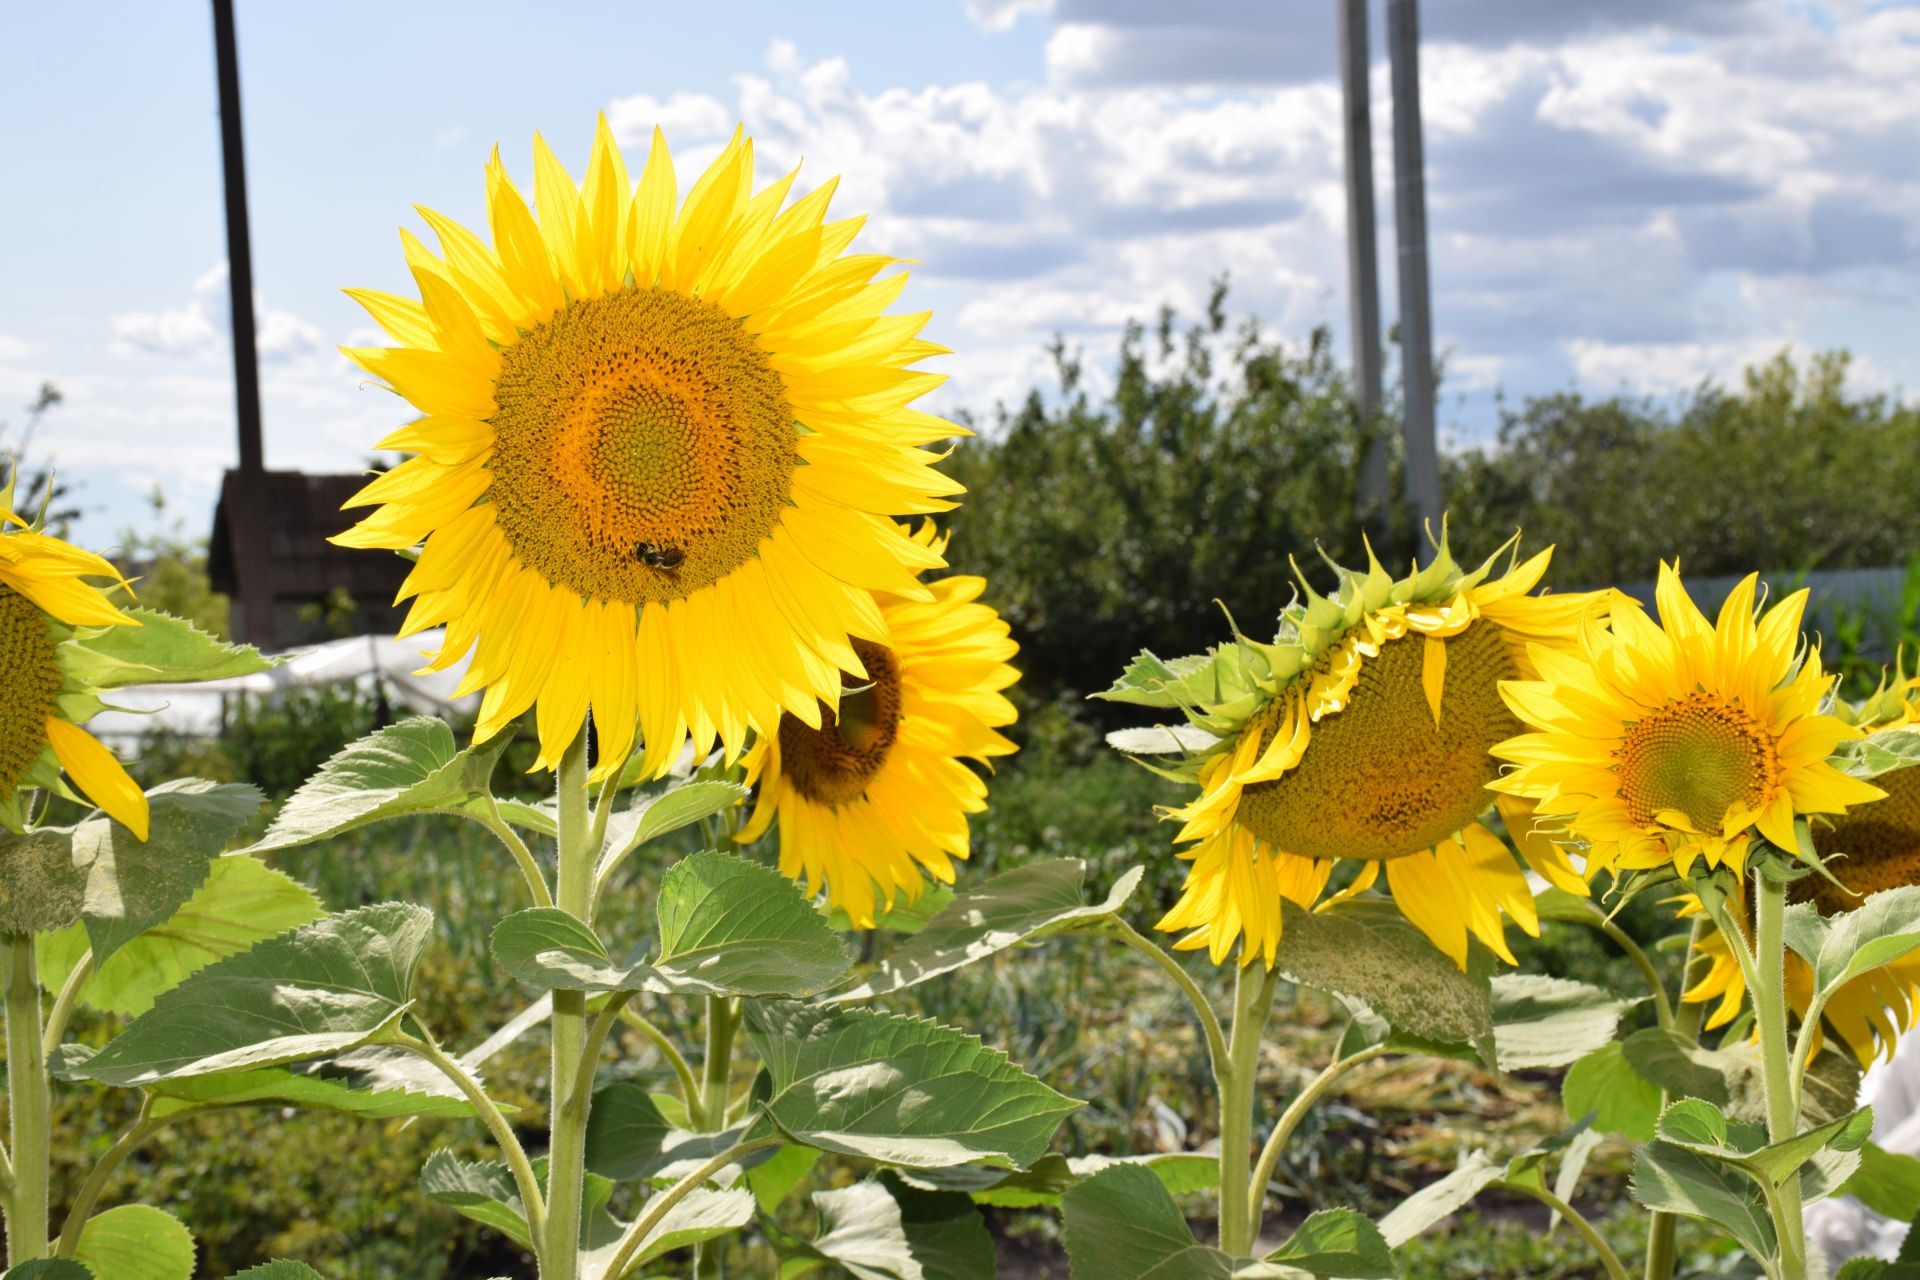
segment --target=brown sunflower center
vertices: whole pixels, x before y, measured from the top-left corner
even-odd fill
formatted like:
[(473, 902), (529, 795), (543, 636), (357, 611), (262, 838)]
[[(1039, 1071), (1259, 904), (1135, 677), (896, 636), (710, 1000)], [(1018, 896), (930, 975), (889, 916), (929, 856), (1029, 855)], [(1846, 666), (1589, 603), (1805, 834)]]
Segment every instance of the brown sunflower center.
[(1818, 874), (1806, 876), (1789, 887), (1790, 901), (1811, 901), (1824, 917), (1859, 907), (1865, 897), (1885, 889), (1920, 883), (1920, 767), (1900, 769), (1872, 780), (1888, 794), (1885, 799), (1857, 806), (1833, 818), (1831, 828), (1817, 827), (1813, 835), (1817, 851), (1833, 860), (1827, 869), (1853, 893), (1846, 892)]
[(821, 728), (814, 729), (792, 715), (783, 714), (779, 729), (781, 766), (793, 786), (809, 801), (836, 807), (859, 799), (883, 766), (896, 739), (903, 710), (898, 660), (887, 647), (855, 638), (851, 645), (870, 675), (868, 682), (840, 697), (838, 714), (821, 704)]
[(45, 721), (58, 710), (57, 702), (63, 681), (58, 658), (44, 612), (33, 601), (0, 583), (0, 690), (5, 692), (0, 698), (0, 798), (11, 794), (47, 744)]
[(607, 296), (571, 303), (502, 351), (492, 422), (496, 437), (489, 494), (502, 535), (527, 567), (587, 598), (637, 603), (683, 598), (725, 577), (753, 556), (788, 502), (799, 439), (782, 380), (752, 336), (718, 306), (668, 290), (628, 288)]
[(1654, 824), (1662, 811), (1679, 811), (1702, 833), (1718, 833), (1729, 810), (1738, 804), (1757, 809), (1777, 788), (1780, 771), (1772, 736), (1743, 709), (1704, 691), (1666, 705), (1631, 726), (1614, 756), (1619, 789), (1634, 824)]
[[(1498, 682), (1519, 675), (1498, 627), (1483, 621), (1448, 639), (1441, 712), (1437, 726), (1423, 684), (1425, 636), (1413, 634), (1385, 642), (1377, 656), (1364, 663), (1348, 706), (1317, 723), (1300, 764), (1277, 779), (1247, 787), (1240, 801), (1237, 820), (1260, 840), (1303, 857), (1388, 860), (1427, 849), (1473, 822), (1492, 802), (1485, 785), (1497, 775), (1498, 762), (1488, 753), (1493, 745), (1521, 731), (1499, 694)], [(1261, 731), (1263, 748), (1278, 726), (1280, 703)]]

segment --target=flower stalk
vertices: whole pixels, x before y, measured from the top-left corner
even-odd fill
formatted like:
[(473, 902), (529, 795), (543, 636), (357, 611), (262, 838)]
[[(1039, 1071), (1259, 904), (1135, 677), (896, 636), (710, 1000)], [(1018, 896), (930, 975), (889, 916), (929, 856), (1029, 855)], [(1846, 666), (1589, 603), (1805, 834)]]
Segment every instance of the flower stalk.
[[(579, 1249), (584, 1181), (585, 1135), (591, 1099), (591, 1072), (582, 1073), (582, 1058), (588, 1048), (586, 1000), (585, 992), (558, 990), (553, 995), (549, 1163), (547, 1193), (547, 1228), (542, 1280), (579, 1280)], [(558, 844), (555, 905), (590, 926), (593, 873), (597, 850), (592, 846), (588, 812), (587, 759), (588, 728), (584, 723), (563, 753), (557, 770)]]
[(48, 1239), (50, 1156), (50, 1096), (42, 1045), (41, 992), (32, 935), (11, 935), (5, 949), (5, 1001), (12, 1180), (7, 1196), (7, 1251), (9, 1268), (45, 1255)]
[(1252, 1159), (1252, 1131), (1259, 1050), (1277, 984), (1277, 975), (1264, 967), (1242, 966), (1236, 976), (1233, 1022), (1225, 1072), (1216, 1072), (1220, 1109), (1219, 1194), (1219, 1247), (1233, 1257), (1249, 1256), (1253, 1246), (1249, 1200)]

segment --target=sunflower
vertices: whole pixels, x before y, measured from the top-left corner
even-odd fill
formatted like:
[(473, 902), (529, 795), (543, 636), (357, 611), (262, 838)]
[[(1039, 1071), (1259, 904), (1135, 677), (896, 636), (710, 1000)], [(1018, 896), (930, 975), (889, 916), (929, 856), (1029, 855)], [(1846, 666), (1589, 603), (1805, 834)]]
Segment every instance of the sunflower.
[(126, 582), (107, 560), (36, 530), (11, 510), (10, 486), (0, 488), (0, 687), (7, 694), (0, 702), (0, 820), (17, 828), (22, 818), (16, 798), (28, 786), (62, 791), (61, 770), (82, 795), (145, 841), (149, 832), (148, 799), (111, 752), (76, 723), (94, 703), (91, 690), (62, 662), (69, 640), (100, 628), (140, 625), (84, 579), (106, 578), (124, 587)]
[[(865, 675), (849, 673), (837, 709), (821, 706), (817, 725), (787, 712), (773, 731), (758, 736), (745, 759), (748, 784), (758, 784), (756, 806), (737, 840), (758, 840), (778, 818), (781, 871), (817, 893), (824, 882), (831, 904), (844, 910), (858, 927), (873, 927), (878, 894), (890, 909), (898, 893), (917, 899), (925, 873), (946, 884), (954, 881), (953, 860), (969, 857), (969, 816), (986, 808), (984, 780), (966, 763), (1010, 754), (1016, 747), (996, 730), (1014, 722), (1017, 712), (1002, 692), (1019, 678), (1008, 662), (1018, 650), (998, 612), (977, 600), (987, 583), (977, 576), (949, 576), (930, 583), (928, 600), (885, 594), (876, 599), (889, 633), (886, 643), (855, 641)], [(911, 535), (916, 544), (941, 555), (946, 543), (927, 522)]]
[(1795, 592), (1756, 619), (1756, 576), (1743, 578), (1711, 625), (1694, 605), (1673, 567), (1663, 563), (1655, 592), (1662, 625), (1656, 626), (1637, 603), (1623, 599), (1613, 610), (1611, 628), (1584, 627), (1580, 654), (1536, 654), (1541, 679), (1510, 683), (1503, 691), (1513, 711), (1535, 731), (1498, 744), (1494, 754), (1519, 766), (1492, 784), (1496, 790), (1536, 802), (1540, 822), (1588, 845), (1588, 871), (1672, 867), (1684, 877), (1698, 861), (1742, 871), (1755, 834), (1786, 850), (1797, 848), (1796, 821), (1805, 815), (1836, 815), (1885, 793), (1825, 763), (1836, 744), (1863, 732), (1820, 706), (1834, 678), (1822, 673), (1817, 653), (1802, 654), (1798, 634), (1808, 591)]
[(842, 672), (868, 678), (858, 644), (887, 640), (874, 590), (928, 601), (916, 574), (943, 563), (935, 550), (904, 535), (888, 517), (945, 510), (960, 487), (932, 468), (940, 455), (920, 447), (964, 432), (908, 405), (942, 379), (909, 366), (944, 349), (918, 338), (927, 314), (887, 315), (906, 282), (903, 272), (875, 278), (898, 259), (844, 253), (864, 220), (824, 221), (833, 181), (781, 210), (796, 173), (753, 191), (753, 145), (739, 131), (679, 204), (673, 166), (660, 132), (635, 190), (603, 117), (583, 183), (577, 186), (536, 135), (536, 218), (494, 154), (486, 170), (492, 247), (447, 217), (421, 208), (442, 254), (401, 233), (421, 300), (350, 289), (400, 346), (345, 351), (423, 414), (378, 445), (417, 455), (370, 483), (347, 504), (378, 508), (335, 542), (400, 550), (424, 543), (399, 597), (414, 600), (401, 635), (444, 624), (448, 632), (430, 670), (473, 656), (461, 692), (485, 689), (475, 736), (483, 741), (535, 706), (542, 768), (553, 766), (592, 708), (605, 773), (631, 750), (637, 720), (649, 774), (665, 771), (689, 737), (702, 752), (717, 739), (734, 759), (755, 727), (770, 729), (784, 712), (815, 728), (838, 703)]
[[(1512, 544), (1469, 573), (1455, 563), (1442, 536), (1432, 562), (1396, 582), (1371, 554), (1366, 574), (1340, 569), (1336, 593), (1288, 607), (1273, 645), (1238, 639), (1206, 656), (1168, 664), (1143, 654), (1108, 698), (1183, 709), (1191, 725), (1171, 732), (1187, 751), (1181, 763), (1158, 771), (1200, 786), (1200, 796), (1169, 815), (1183, 823), (1175, 841), (1193, 844), (1180, 855), (1193, 861), (1180, 900), (1158, 924), (1165, 931), (1185, 931), (1176, 947), (1203, 948), (1220, 964), (1240, 939), (1242, 964), (1262, 956), (1271, 967), (1281, 935), (1283, 899), (1311, 908), (1342, 859), (1363, 864), (1345, 894), (1370, 888), (1383, 866), (1398, 909), (1464, 969), (1472, 935), (1511, 963), (1501, 913), (1536, 935), (1539, 926), (1527, 877), (1506, 844), (1480, 821), (1496, 799), (1485, 789), (1498, 767), (1487, 750), (1520, 727), (1498, 693), (1501, 681), (1533, 674), (1531, 651), (1572, 643), (1582, 619), (1606, 607), (1606, 593), (1533, 597), (1552, 550), (1520, 563)], [(1504, 812), (1527, 864), (1568, 892), (1585, 894), (1585, 883), (1556, 844), (1532, 837), (1524, 806), (1509, 803)]]
[[(1789, 902), (1810, 904), (1825, 918), (1857, 909), (1872, 893), (1920, 882), (1920, 766), (1906, 766), (1878, 774), (1874, 779), (1886, 798), (1860, 804), (1812, 828), (1812, 840), (1829, 876), (1810, 873), (1788, 887)], [(1920, 1001), (1920, 954), (1909, 954), (1847, 982), (1828, 1000), (1821, 1021), (1849, 1046), (1864, 1067), (1878, 1057), (1891, 1057), (1898, 1037), (1912, 1028)], [(1737, 1015), (1746, 994), (1744, 975), (1717, 929), (1704, 937), (1699, 947), (1710, 959), (1709, 971), (1683, 997), (1690, 1002), (1720, 1000), (1706, 1026), (1722, 1027)], [(1920, 682), (1902, 678), (1858, 703), (1838, 702), (1833, 709), (1842, 719), (1873, 732), (1905, 728), (1920, 719)], [(1786, 995), (1797, 1014), (1804, 1016), (1812, 996), (1812, 977), (1804, 960), (1790, 950), (1785, 957)], [(1700, 913), (1699, 900), (1690, 895), (1682, 898), (1682, 916)], [(1745, 910), (1736, 910), (1736, 918), (1746, 920)]]

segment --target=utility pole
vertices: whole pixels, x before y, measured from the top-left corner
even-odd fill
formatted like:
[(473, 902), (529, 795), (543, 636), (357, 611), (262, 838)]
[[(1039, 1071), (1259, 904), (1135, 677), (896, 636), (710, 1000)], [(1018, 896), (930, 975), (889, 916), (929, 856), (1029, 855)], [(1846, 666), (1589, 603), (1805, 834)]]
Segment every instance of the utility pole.
[(1365, 0), (1336, 0), (1344, 116), (1350, 318), (1356, 421), (1368, 437), (1368, 448), (1359, 473), (1357, 512), (1370, 535), (1384, 548), (1390, 505), (1387, 439), (1380, 429), (1379, 416), (1383, 399), (1375, 212), (1371, 141), (1370, 86), (1370, 53)]
[(1417, 0), (1387, 0), (1386, 13), (1392, 85), (1396, 228), (1400, 309), (1399, 332), (1403, 394), (1405, 457), (1405, 499), (1413, 514), (1437, 528), (1442, 514), (1436, 440), (1422, 133), (1419, 99)]
[(224, 177), (232, 339), (239, 452), (238, 483), (225, 486), (228, 495), (236, 500), (229, 509), (244, 640), (266, 649), (276, 641), (271, 577), (270, 528), (259, 391), (237, 49), (232, 0), (212, 0)]

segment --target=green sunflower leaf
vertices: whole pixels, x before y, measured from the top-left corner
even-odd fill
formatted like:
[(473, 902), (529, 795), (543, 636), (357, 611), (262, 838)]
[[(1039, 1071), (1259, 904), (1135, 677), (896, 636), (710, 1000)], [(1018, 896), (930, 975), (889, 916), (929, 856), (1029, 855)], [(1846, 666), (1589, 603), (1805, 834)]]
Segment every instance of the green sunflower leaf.
[(546, 988), (594, 991), (646, 990), (664, 994), (775, 996), (805, 996), (837, 982), (851, 963), (843, 941), (789, 880), (770, 869), (727, 854), (708, 852), (680, 860), (664, 878), (657, 906), (660, 952), (654, 961), (624, 965), (614, 962), (593, 930), (559, 908), (533, 908), (510, 915), (492, 934), (492, 953), (501, 967), (521, 980)]
[(1576, 1120), (1592, 1113), (1594, 1129), (1645, 1142), (1654, 1136), (1661, 1100), (1661, 1087), (1646, 1080), (1627, 1059), (1624, 1046), (1617, 1041), (1592, 1052), (1572, 1065), (1563, 1081), (1562, 1100), (1567, 1116)]
[(631, 851), (661, 836), (718, 815), (739, 804), (748, 794), (747, 788), (730, 781), (709, 779), (685, 782), (664, 791), (638, 797), (628, 809), (610, 816), (604, 850), (595, 877), (602, 882)]
[(26, 1261), (0, 1274), (0, 1280), (96, 1280), (94, 1273), (86, 1265), (71, 1259), (51, 1258)]
[[(714, 1132), (694, 1132), (683, 1126), (684, 1117), (668, 1117), (652, 1094), (635, 1082), (621, 1081), (603, 1087), (594, 1094), (586, 1133), (586, 1168), (617, 1182), (678, 1179), (739, 1142), (744, 1125)], [(773, 1150), (747, 1154), (736, 1163), (739, 1170), (751, 1169), (773, 1158)]]
[(1482, 1190), (1503, 1176), (1506, 1166), (1489, 1158), (1482, 1150), (1464, 1155), (1454, 1171), (1403, 1200), (1378, 1223), (1380, 1233), (1390, 1247), (1398, 1248), (1471, 1202)]
[(1728, 1075), (1737, 1068), (1732, 1059), (1673, 1031), (1651, 1026), (1636, 1032), (1623, 1043), (1624, 1057), (1641, 1079), (1677, 1098), (1700, 1099), (1717, 1107), (1727, 1106), (1731, 1099)]
[(1908, 885), (1868, 895), (1857, 907), (1825, 922), (1827, 928), (1813, 967), (1817, 989), (1828, 995), (1855, 978), (1920, 949), (1920, 886)]
[(297, 1068), (265, 1067), (170, 1079), (147, 1086), (153, 1097), (152, 1114), (159, 1116), (206, 1106), (229, 1107), (248, 1104), (291, 1105), (379, 1120), (407, 1117), (460, 1117), (472, 1114), (472, 1106), (437, 1070), (406, 1051), (374, 1046)]
[(1838, 1189), (1840, 1193), (1854, 1196), (1875, 1212), (1898, 1221), (1910, 1221), (1920, 1214), (1920, 1160), (1906, 1154), (1889, 1152), (1869, 1141), (1862, 1147), (1860, 1168)]
[(811, 1196), (820, 1220), (819, 1234), (796, 1251), (801, 1255), (782, 1265), (780, 1280), (791, 1280), (833, 1263), (858, 1280), (991, 1280), (997, 1273), (993, 1241), (979, 1212), (965, 1195), (921, 1190), (903, 1183), (897, 1176), (885, 1172), (877, 1179), (834, 1190), (817, 1191)]
[(747, 1032), (769, 1075), (772, 1089), (762, 1106), (763, 1115), (794, 1141), (822, 1149), (910, 1167), (934, 1168), (998, 1156), (1025, 1167), (1041, 1157), (1062, 1119), (1081, 1105), (1060, 1095), (972, 1037), (928, 1021), (852, 1009), (755, 1002), (747, 1007)]
[(1645, 999), (1618, 997), (1603, 989), (1575, 981), (1538, 975), (1500, 974), (1490, 980), (1494, 1012), (1494, 1035), (1500, 1066), (1504, 1071), (1564, 1067), (1612, 1041), (1624, 1013)]
[(192, 1280), (197, 1252), (190, 1232), (175, 1216), (160, 1209), (143, 1205), (128, 1205), (111, 1208), (85, 1221), (74, 1255), (98, 1276), (122, 1280)]
[(231, 1280), (323, 1280), (322, 1276), (304, 1263), (283, 1259), (277, 1259), (236, 1274)]
[(353, 1049), (394, 1024), (409, 1007), (415, 966), (431, 934), (431, 914), (422, 907), (385, 902), (321, 920), (209, 965), (156, 999), (153, 1006), (74, 1073), (81, 1077), (127, 1086), (338, 1054)]
[[(248, 856), (227, 855), (213, 859), (205, 881), (171, 917), (151, 927), (101, 962), (80, 988), (79, 999), (89, 1007), (130, 1017), (146, 1012), (158, 995), (213, 961), (242, 951), (261, 941), (319, 918), (324, 912), (308, 887)], [(40, 938), (41, 969), (44, 985), (57, 990), (89, 947), (85, 930), (80, 925)]]
[[(638, 1268), (669, 1253), (735, 1232), (755, 1218), (754, 1195), (743, 1189), (720, 1190), (704, 1187), (693, 1190), (671, 1208), (645, 1236), (632, 1257), (631, 1267)], [(581, 1258), (583, 1276), (601, 1275), (617, 1250), (620, 1238), (617, 1234), (604, 1242), (588, 1245)]]
[(1352, 1209), (1321, 1210), (1309, 1216), (1281, 1248), (1267, 1255), (1265, 1260), (1317, 1277), (1338, 1277), (1342, 1280), (1387, 1280), (1400, 1274), (1380, 1227)]
[(1630, 1189), (1635, 1201), (1650, 1209), (1700, 1219), (1732, 1235), (1754, 1258), (1764, 1261), (1772, 1260), (1778, 1252), (1778, 1241), (1760, 1185), (1748, 1174), (1728, 1164), (1665, 1141), (1655, 1140), (1636, 1147)]
[[(891, 907), (879, 902), (874, 914), (874, 929), (906, 936), (917, 934), (953, 901), (954, 891), (936, 881), (924, 885), (916, 900), (908, 901), (904, 894), (898, 896)], [(826, 918), (837, 933), (849, 933), (858, 929), (844, 908), (835, 907), (826, 909)]]
[(990, 878), (976, 888), (956, 893), (949, 904), (908, 941), (899, 946), (862, 984), (828, 998), (834, 1002), (861, 1000), (909, 987), (1029, 940), (1094, 926), (1116, 914), (1134, 892), (1145, 870), (1132, 867), (1121, 875), (1104, 898), (1089, 903), (1084, 892), (1088, 864), (1078, 859), (1051, 859), (1034, 862)]
[(97, 961), (103, 962), (139, 934), (165, 920), (201, 886), (212, 862), (263, 802), (260, 793), (250, 786), (185, 779), (162, 784), (147, 793), (151, 827), (146, 841), (107, 815), (97, 811), (69, 828), (42, 828), (23, 836), (0, 831), (0, 930), (16, 933), (49, 932), (82, 923)]
[(1920, 764), (1920, 729), (1910, 726), (1882, 730), (1863, 737), (1840, 742), (1829, 758), (1831, 764), (1854, 777), (1871, 779), (1888, 772)]
[(409, 814), (440, 812), (472, 817), (485, 812), (488, 781), (508, 737), (502, 733), (483, 745), (458, 748), (451, 727), (436, 718), (415, 717), (390, 725), (341, 749), (285, 802), (266, 834), (245, 852), (260, 853), (291, 848), (336, 836), (363, 825)]
[(1283, 901), (1283, 928), (1274, 967), (1290, 980), (1363, 1005), (1397, 1031), (1423, 1040), (1474, 1046), (1488, 1063), (1496, 1062), (1493, 997), (1485, 954), (1477, 950), (1468, 972), (1463, 972), (1387, 900), (1360, 896), (1314, 912)]
[(183, 619), (151, 609), (135, 607), (125, 611), (140, 623), (138, 627), (115, 626), (82, 632), (62, 644), (61, 661), (72, 682), (100, 690), (140, 684), (200, 682), (255, 674), (280, 665), (286, 658), (262, 656), (254, 647), (226, 643)]

